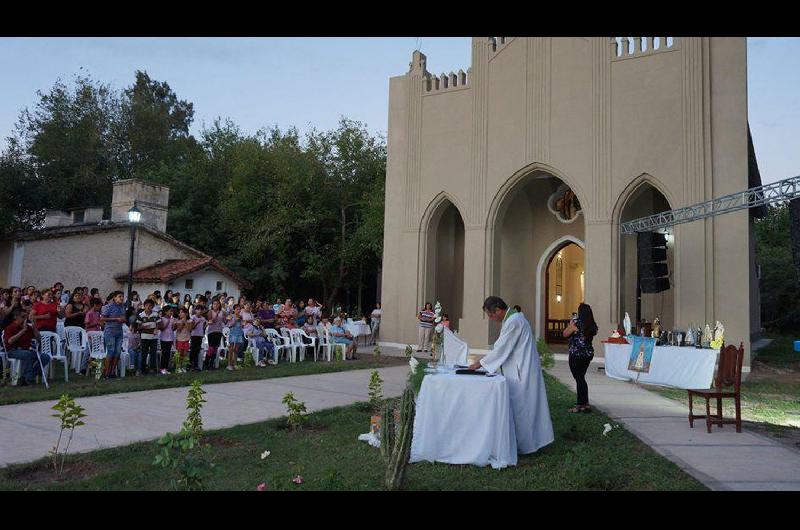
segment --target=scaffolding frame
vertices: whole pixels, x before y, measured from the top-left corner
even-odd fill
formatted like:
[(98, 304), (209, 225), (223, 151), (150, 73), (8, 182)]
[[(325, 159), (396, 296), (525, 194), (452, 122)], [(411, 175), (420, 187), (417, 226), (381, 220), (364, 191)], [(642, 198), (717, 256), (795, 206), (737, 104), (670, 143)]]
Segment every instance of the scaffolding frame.
[(757, 186), (744, 191), (731, 194), (693, 205), (659, 213), (625, 222), (620, 224), (620, 233), (624, 235), (639, 232), (649, 232), (676, 225), (704, 219), (723, 214), (773, 203), (778, 203), (791, 200), (800, 197), (800, 175), (765, 185)]

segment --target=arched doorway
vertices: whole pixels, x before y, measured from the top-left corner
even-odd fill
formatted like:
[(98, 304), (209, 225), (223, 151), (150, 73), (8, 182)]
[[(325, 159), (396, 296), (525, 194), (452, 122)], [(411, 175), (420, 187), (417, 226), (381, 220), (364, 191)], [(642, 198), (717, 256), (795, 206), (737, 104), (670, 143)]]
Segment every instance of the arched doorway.
[(422, 303), (429, 302), (434, 303), (438, 300), (442, 306), (443, 313), (447, 314), (451, 322), (451, 326), (456, 329), (463, 314), (464, 274), (464, 223), (459, 211), (450, 200), (444, 199), (435, 209), (430, 218), (426, 234), (426, 255), (425, 280)]
[(542, 306), (544, 310), (544, 338), (549, 343), (566, 343), (562, 332), (567, 326), (573, 312), (577, 311), (578, 305), (584, 301), (585, 285), (585, 272), (584, 249), (573, 241), (563, 242), (551, 253), (545, 271), (543, 300)]
[[(675, 243), (674, 230), (670, 228), (658, 230), (653, 237), (664, 242), (666, 246), (666, 260), (650, 255), (649, 244), (642, 240), (646, 237), (635, 234), (620, 235), (619, 254), (619, 308), (618, 321), (622, 322), (627, 311), (635, 327), (634, 333), (638, 334), (643, 326), (648, 333), (655, 318), (659, 318), (663, 329), (668, 330), (675, 326), (675, 294), (673, 274), (675, 269)], [(620, 223), (666, 211), (672, 209), (668, 200), (662, 192), (648, 181), (644, 179), (626, 198), (620, 211), (618, 220)], [(657, 261), (658, 275), (663, 277), (657, 283), (647, 279), (653, 276), (652, 261)], [(642, 327), (640, 321), (646, 322)]]
[[(491, 292), (500, 296), (511, 306), (519, 304), (538, 337), (543, 334), (545, 317), (544, 305), (546, 284), (544, 277), (549, 260), (555, 249), (551, 247), (555, 241), (583, 241), (585, 232), (583, 208), (575, 192), (565, 181), (544, 170), (534, 170), (517, 181), (498, 201), (492, 232), (491, 257)], [(499, 336), (499, 325), (491, 321), (489, 332), (490, 344)]]

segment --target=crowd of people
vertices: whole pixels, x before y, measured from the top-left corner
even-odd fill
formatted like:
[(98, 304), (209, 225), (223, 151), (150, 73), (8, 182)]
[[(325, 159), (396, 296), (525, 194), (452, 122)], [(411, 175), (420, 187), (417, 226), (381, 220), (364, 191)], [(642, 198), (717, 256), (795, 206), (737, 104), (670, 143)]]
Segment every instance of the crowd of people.
[[(261, 295), (252, 301), (242, 294), (238, 300), (224, 292), (213, 295), (210, 291), (193, 296), (170, 290), (163, 293), (157, 290), (143, 298), (133, 290), (129, 302), (122, 291), (113, 291), (103, 298), (97, 288), (79, 287), (67, 291), (60, 281), (51, 287), (43, 289), (11, 287), (0, 290), (0, 333), (4, 333), (4, 348), (8, 358), (21, 360), (21, 385), (32, 384), (35, 374), (51, 360), (31, 347), (34, 339), (39, 340), (41, 331), (57, 332), (58, 319), (63, 319), (64, 327), (76, 326), (89, 331), (102, 331), (105, 353), (103, 377), (116, 378), (124, 341), (137, 376), (150, 373), (167, 374), (171, 368), (177, 372), (215, 368), (215, 360), (223, 342), (223, 330), (227, 327), (227, 370), (237, 370), (237, 359), (242, 359), (249, 340), (254, 345), (254, 363), (261, 367), (277, 363), (276, 341), (268, 330), (300, 329), (303, 342), (309, 344), (326, 330), (331, 342), (344, 345), (344, 359), (356, 359), (357, 344), (345, 325), (347, 315), (338, 308), (331, 312), (313, 298), (295, 303), (289, 297), (271, 304)], [(370, 324), (372, 341), (376, 340), (380, 324), (381, 308), (379, 303), (363, 321)], [(208, 341), (204, 358), (200, 359), (204, 336)], [(88, 356), (84, 355), (81, 370), (87, 369)]]

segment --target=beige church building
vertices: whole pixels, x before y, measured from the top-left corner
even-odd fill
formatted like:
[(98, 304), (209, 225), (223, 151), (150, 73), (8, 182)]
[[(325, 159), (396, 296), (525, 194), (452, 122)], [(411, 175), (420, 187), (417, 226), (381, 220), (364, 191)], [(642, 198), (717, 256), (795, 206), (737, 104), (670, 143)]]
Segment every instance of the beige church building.
[(637, 303), (637, 235), (620, 235), (621, 222), (694, 204), (760, 185), (747, 124), (746, 38), (669, 37), (616, 38), (474, 37), (471, 66), (440, 76), (427, 71), (425, 54), (415, 51), (407, 73), (390, 79), (381, 337), (386, 343), (417, 344), (417, 313), (425, 302), (439, 301), (460, 335), (475, 349), (490, 348), (500, 330), (480, 309), (486, 295), (500, 295), (511, 305), (519, 304), (539, 337), (558, 343), (561, 329), (583, 300), (592, 306), (600, 331), (594, 345), (598, 356), (602, 356), (601, 342), (627, 314), (651, 323), (657, 316), (668, 331), (723, 322), (727, 344), (743, 342), (749, 367), (751, 334), (760, 331), (758, 289), (754, 259), (753, 212), (746, 210), (670, 227), (665, 231), (666, 255), (657, 292), (643, 288)]

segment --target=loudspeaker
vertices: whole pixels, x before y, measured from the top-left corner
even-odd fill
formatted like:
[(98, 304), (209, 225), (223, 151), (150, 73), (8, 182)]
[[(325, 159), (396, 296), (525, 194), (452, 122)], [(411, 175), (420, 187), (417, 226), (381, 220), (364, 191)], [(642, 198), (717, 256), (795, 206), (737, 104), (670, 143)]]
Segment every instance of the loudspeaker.
[(637, 233), (637, 269), (641, 293), (658, 293), (670, 288), (667, 260), (667, 246), (666, 234), (651, 232)]
[(670, 287), (669, 279), (665, 277), (660, 278), (640, 278), (640, 285), (642, 293), (658, 293), (669, 289)]

